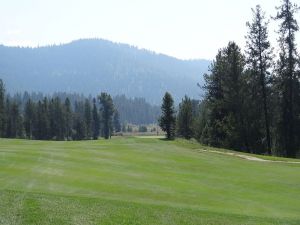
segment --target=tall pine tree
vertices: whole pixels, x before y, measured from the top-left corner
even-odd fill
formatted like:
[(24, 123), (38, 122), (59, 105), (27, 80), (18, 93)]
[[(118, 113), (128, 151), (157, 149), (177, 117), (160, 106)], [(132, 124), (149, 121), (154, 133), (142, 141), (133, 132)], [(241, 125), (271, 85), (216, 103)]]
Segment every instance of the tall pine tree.
[(282, 5), (277, 8), (278, 12), (274, 19), (280, 22), (279, 30), (278, 32), (280, 36), (279, 41), (280, 51), (279, 60), (277, 66), (277, 88), (280, 108), (279, 111), (280, 115), (277, 124), (277, 147), (283, 150), (283, 154), (289, 157), (295, 157), (300, 144), (300, 129), (299, 131), (300, 123), (300, 101), (299, 68), (299, 60), (296, 46), (295, 35), (299, 28), (296, 20), (295, 15), (299, 9), (297, 5), (293, 4), (291, 0), (282, 0)]
[(4, 137), (5, 135), (5, 127), (6, 121), (5, 104), (5, 89), (4, 84), (1, 78), (0, 81), (0, 137)]
[(166, 138), (170, 140), (173, 139), (174, 139), (175, 135), (176, 123), (176, 118), (174, 105), (174, 101), (170, 93), (166, 92), (163, 98), (163, 102), (161, 107), (162, 113), (161, 117), (159, 119), (159, 125), (164, 132), (166, 132)]
[(101, 117), (103, 125), (103, 135), (105, 139), (107, 139), (111, 137), (113, 129), (112, 120), (114, 109), (113, 101), (110, 95), (106, 93), (100, 93), (102, 94), (98, 97), (100, 101), (101, 107)]
[(193, 125), (194, 121), (193, 110), (193, 105), (191, 99), (186, 96), (185, 97), (180, 104), (177, 118), (177, 131), (178, 135), (183, 137), (187, 139), (190, 139), (193, 135)]
[(96, 103), (96, 99), (94, 97), (93, 102), (92, 119), (93, 119), (92, 122), (92, 135), (94, 140), (97, 140), (99, 136), (100, 132), (100, 120), (98, 111)]
[[(273, 58), (272, 49), (270, 43), (268, 39), (268, 22), (265, 21), (265, 14), (258, 4), (255, 9), (252, 9), (253, 15), (253, 19), (251, 23), (248, 22), (247, 25), (248, 29), (246, 51), (247, 59), (247, 63), (249, 70), (248, 72), (251, 73), (248, 82), (248, 86), (250, 86), (251, 104), (251, 109), (252, 114), (255, 114), (255, 120), (252, 120), (248, 129), (253, 126), (255, 131), (253, 133), (260, 133), (265, 134), (261, 137), (257, 136), (262, 140), (266, 140), (266, 148), (268, 153), (271, 154), (271, 145), (270, 124), (269, 103), (269, 99), (270, 73), (270, 69), (272, 65), (272, 56)], [(264, 142), (259, 140), (254, 140), (254, 142)], [(257, 126), (252, 125), (257, 122)], [(259, 148), (259, 146), (254, 146), (255, 148)], [(264, 123), (263, 127), (259, 126)], [(260, 131), (264, 130), (264, 132)]]
[(70, 138), (71, 140), (72, 135), (73, 119), (72, 111), (71, 107), (71, 103), (69, 99), (70, 98), (66, 98), (65, 100), (64, 107), (65, 113), (64, 111), (65, 119), (65, 135), (69, 141)]
[(120, 118), (118, 110), (115, 109), (113, 119), (114, 131), (118, 133), (119, 132), (121, 131), (121, 127)]
[(89, 139), (92, 135), (92, 111), (90, 103), (88, 99), (86, 99), (85, 102), (84, 108), (85, 107), (84, 111), (84, 115), (86, 127), (87, 136)]
[(24, 125), (26, 136), (28, 139), (32, 139), (33, 137), (34, 130), (35, 118), (36, 117), (35, 112), (35, 104), (29, 99), (26, 103), (24, 111)]
[(244, 58), (239, 47), (234, 42), (230, 42), (227, 47), (219, 51), (211, 67), (211, 73), (205, 75), (205, 82), (206, 80), (205, 88), (207, 92), (206, 99), (207, 105), (209, 112), (208, 119), (205, 130), (203, 139), (207, 140), (208, 144), (219, 147), (219, 146), (241, 150), (248, 150), (249, 147), (247, 131), (245, 125), (245, 116), (243, 112), (244, 101), (243, 96), (243, 92), (244, 80), (243, 76), (244, 64)]

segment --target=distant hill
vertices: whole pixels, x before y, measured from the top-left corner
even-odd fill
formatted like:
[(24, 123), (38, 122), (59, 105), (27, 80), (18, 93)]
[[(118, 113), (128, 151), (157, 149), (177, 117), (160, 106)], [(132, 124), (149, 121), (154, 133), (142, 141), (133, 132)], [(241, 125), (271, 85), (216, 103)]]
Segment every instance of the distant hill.
[(203, 75), (207, 70), (210, 63), (208, 60), (180, 60), (175, 58), (130, 46), (125, 44), (119, 44), (104, 40), (98, 39), (86, 39), (72, 42), (68, 44), (53, 46), (34, 48), (25, 48), (0, 46), (0, 76), (4, 81), (9, 92), (35, 91), (38, 92), (50, 93), (62, 91), (71, 92), (75, 92), (94, 95), (102, 91), (106, 91), (113, 95), (119, 95), (124, 94), (129, 97), (142, 97), (153, 104), (159, 104), (165, 91), (170, 91), (178, 102), (185, 94), (198, 99), (201, 92), (196, 83), (203, 83)]

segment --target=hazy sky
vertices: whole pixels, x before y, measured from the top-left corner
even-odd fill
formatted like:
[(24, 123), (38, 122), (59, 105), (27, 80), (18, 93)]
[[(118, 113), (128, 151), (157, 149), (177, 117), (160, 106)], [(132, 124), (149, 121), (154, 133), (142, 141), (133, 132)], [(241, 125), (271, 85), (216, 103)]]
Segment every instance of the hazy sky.
[[(184, 59), (197, 58), (213, 59), (218, 49), (225, 46), (230, 40), (234, 40), (243, 47), (245, 42), (244, 37), (246, 33), (245, 22), (252, 19), (251, 10), (257, 3), (261, 5), (268, 15), (275, 15), (275, 6), (280, 4), (281, 0), (104, 0), (0, 0), (0, 43), (6, 45), (33, 46), (64, 43), (81, 38), (103, 38), (118, 42), (126, 43)], [(272, 42), (278, 36), (273, 32), (277, 27), (273, 20), (270, 29)], [(300, 13), (296, 16), (300, 24)], [(300, 46), (298, 35), (297, 40)]]

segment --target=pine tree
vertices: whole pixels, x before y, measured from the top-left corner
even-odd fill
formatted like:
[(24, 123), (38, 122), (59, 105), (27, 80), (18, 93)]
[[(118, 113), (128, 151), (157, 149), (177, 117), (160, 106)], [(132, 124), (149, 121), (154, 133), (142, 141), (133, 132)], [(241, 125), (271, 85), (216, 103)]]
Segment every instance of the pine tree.
[(60, 98), (57, 97), (55, 100), (56, 100), (56, 107), (58, 119), (58, 123), (59, 131), (57, 137), (58, 135), (58, 140), (65, 140), (65, 129), (66, 125), (64, 124), (66, 124), (64, 110), (63, 105)]
[[(261, 139), (266, 139), (266, 148), (268, 153), (271, 154), (271, 138), (270, 131), (269, 98), (269, 90), (268, 86), (270, 86), (270, 69), (272, 65), (272, 56), (273, 58), (272, 49), (270, 43), (268, 39), (268, 22), (265, 21), (265, 14), (258, 4), (255, 9), (252, 9), (253, 15), (253, 19), (251, 23), (247, 22), (247, 26), (249, 30), (247, 36), (247, 51), (246, 49), (248, 69), (251, 74), (248, 81), (248, 86), (251, 86), (251, 91), (250, 95), (252, 96), (251, 100), (252, 105), (250, 109), (255, 116), (255, 120), (252, 120), (250, 126), (254, 127), (252, 123), (258, 123), (254, 129), (254, 133), (259, 133), (264, 129), (264, 137), (258, 137)], [(260, 124), (265, 124), (262, 130)], [(259, 140), (254, 140), (254, 142), (259, 142)], [(257, 148), (259, 146), (254, 146)]]
[(208, 114), (207, 100), (205, 99), (199, 103), (197, 113), (195, 113), (195, 118), (193, 126), (193, 129), (194, 137), (200, 142), (207, 145), (209, 144), (208, 139), (207, 141), (208, 136), (205, 132), (209, 131), (207, 129), (208, 122), (207, 124), (207, 122), (209, 117), (208, 116), (209, 112)]
[(71, 103), (68, 97), (67, 99), (66, 97), (64, 105), (65, 114), (64, 112), (65, 118), (65, 135), (68, 140), (71, 139), (72, 135), (73, 119), (73, 113), (71, 107)]
[(60, 98), (56, 97), (53, 99), (52, 99), (50, 104), (51, 106), (50, 114), (51, 128), (52, 138), (56, 140), (64, 140), (64, 136), (65, 120), (64, 116), (63, 109)]
[(174, 105), (174, 101), (170, 93), (166, 92), (163, 98), (163, 102), (161, 107), (162, 113), (161, 117), (159, 119), (159, 125), (164, 132), (166, 132), (166, 138), (169, 140), (174, 139), (175, 135), (176, 121), (175, 110)]
[(112, 120), (114, 109), (114, 107), (112, 99), (110, 95), (106, 93), (100, 93), (102, 94), (98, 97), (100, 101), (101, 107), (101, 116), (103, 124), (103, 135), (105, 139), (107, 139), (111, 137), (112, 131)]
[(52, 115), (53, 111), (53, 105), (51, 100), (50, 103), (46, 97), (41, 101), (39, 100), (35, 105), (35, 115), (36, 113), (33, 133), (34, 138), (38, 139), (39, 140), (47, 140), (51, 139), (55, 136), (54, 130), (52, 130), (53, 125), (54, 115)]
[(278, 148), (284, 150), (284, 154), (288, 157), (295, 157), (300, 144), (300, 132), (299, 128), (300, 124), (300, 104), (299, 65), (299, 61), (295, 39), (295, 33), (300, 29), (295, 18), (295, 15), (299, 9), (297, 5), (293, 4), (290, 0), (282, 0), (282, 5), (276, 9), (279, 11), (274, 19), (280, 21), (279, 31), (278, 32), (280, 36), (279, 41), (280, 51), (279, 60), (277, 64), (277, 88), (280, 108), (279, 110), (280, 116), (277, 125), (278, 135), (277, 140)]
[(100, 122), (98, 110), (96, 104), (96, 100), (94, 97), (93, 102), (93, 107), (92, 114), (93, 118), (92, 123), (93, 139), (96, 140), (98, 139), (100, 132)]
[(82, 140), (86, 138), (86, 124), (84, 118), (83, 119), (80, 115), (76, 114), (74, 117), (74, 130), (73, 139), (78, 140)]
[(5, 111), (5, 89), (4, 84), (1, 78), (0, 80), (0, 137), (4, 137), (5, 135), (6, 114)]
[(206, 107), (210, 113), (207, 116), (206, 124), (203, 128), (200, 139), (205, 140), (204, 144), (207, 144), (218, 147), (222, 146), (226, 135), (224, 128), (223, 130), (222, 122), (226, 115), (227, 111), (224, 104), (224, 94), (223, 85), (225, 62), (225, 58), (223, 50), (219, 50), (218, 55), (217, 53), (216, 58), (212, 63), (210, 69), (210, 74), (204, 74), (205, 83), (204, 88), (206, 91), (205, 101), (206, 103)]
[(243, 107), (244, 103), (243, 94), (244, 78), (243, 80), (244, 58), (239, 47), (234, 42), (230, 42), (227, 47), (219, 51), (211, 67), (211, 74), (205, 74), (205, 88), (207, 92), (206, 97), (207, 106), (209, 111), (208, 119), (205, 133), (206, 137), (202, 137), (211, 145), (218, 147), (220, 146), (240, 150), (248, 150), (249, 148), (248, 138), (245, 125), (245, 120), (243, 112)]
[(85, 117), (86, 131), (87, 133), (86, 134), (87, 138), (91, 138), (92, 136), (92, 112), (90, 103), (88, 99), (86, 99), (85, 102), (84, 119)]
[(5, 106), (5, 116), (6, 114), (5, 121), (5, 137), (7, 138), (11, 138), (12, 136), (12, 128), (11, 111), (11, 105), (10, 100), (7, 96)]
[(11, 132), (10, 137), (13, 138), (20, 138), (24, 135), (23, 134), (22, 117), (21, 116), (19, 106), (17, 102), (15, 101), (13, 101), (10, 108), (10, 116)]
[(194, 121), (193, 114), (193, 105), (191, 99), (186, 96), (185, 97), (182, 101), (179, 106), (179, 110), (177, 118), (177, 131), (178, 135), (183, 137), (187, 139), (190, 139), (193, 135), (193, 125)]
[(114, 130), (114, 131), (118, 133), (119, 131), (120, 133), (121, 129), (120, 118), (118, 110), (115, 109), (113, 118)]
[(35, 106), (33, 102), (32, 102), (30, 98), (26, 103), (24, 111), (24, 125), (26, 136), (28, 139), (32, 139), (33, 138), (35, 118)]
[(84, 101), (76, 101), (75, 103), (74, 122), (73, 127), (74, 125), (74, 130), (73, 139), (78, 140), (82, 140), (87, 138), (87, 133), (85, 119), (85, 115), (84, 117), (85, 112), (85, 108)]
[(125, 133), (127, 131), (126, 126), (126, 124), (124, 122), (122, 125), (122, 132)]

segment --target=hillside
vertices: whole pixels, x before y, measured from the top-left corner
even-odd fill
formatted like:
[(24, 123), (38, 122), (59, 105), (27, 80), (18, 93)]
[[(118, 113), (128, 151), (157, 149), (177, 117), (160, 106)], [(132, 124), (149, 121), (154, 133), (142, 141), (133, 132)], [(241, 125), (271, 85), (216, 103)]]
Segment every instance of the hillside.
[(88, 39), (86, 40), (80, 40), (57, 46), (53, 46), (34, 48), (25, 48), (0, 46), (0, 76), (6, 84), (8, 91), (13, 92), (31, 91), (47, 93), (60, 92), (72, 92), (95, 95), (102, 91), (106, 91), (113, 95), (120, 95), (124, 94), (128, 97), (143, 97), (151, 103), (159, 104), (165, 91), (170, 91), (174, 96), (175, 100), (179, 101), (186, 94), (197, 99), (202, 91), (197, 87), (197, 83), (203, 83), (203, 75), (207, 70), (210, 62), (206, 60), (181, 60), (164, 55), (151, 52), (124, 44), (119, 44), (104, 40), (98, 39)]
[(110, 224), (129, 225), (137, 224), (158, 225), (177, 225), (221, 224), (225, 225), (244, 224), (300, 224), (299, 210), (300, 182), (299, 178), (300, 164), (252, 161), (236, 156), (216, 153), (220, 150), (205, 147), (193, 142), (178, 140), (172, 142), (149, 137), (145, 138), (132, 137), (128, 138), (114, 138), (108, 141), (101, 140), (97, 141), (67, 142), (35, 141), (0, 139), (0, 224), (101, 224), (106, 225)]

